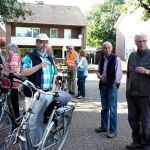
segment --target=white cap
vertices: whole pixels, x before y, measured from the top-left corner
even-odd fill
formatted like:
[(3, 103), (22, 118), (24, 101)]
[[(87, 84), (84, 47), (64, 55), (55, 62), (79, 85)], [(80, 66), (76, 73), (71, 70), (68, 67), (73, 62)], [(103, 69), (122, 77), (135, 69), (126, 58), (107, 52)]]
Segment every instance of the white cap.
[(47, 34), (43, 33), (39, 33), (41, 34), (37, 35), (36, 40), (42, 40), (49, 41), (49, 36), (48, 38)]

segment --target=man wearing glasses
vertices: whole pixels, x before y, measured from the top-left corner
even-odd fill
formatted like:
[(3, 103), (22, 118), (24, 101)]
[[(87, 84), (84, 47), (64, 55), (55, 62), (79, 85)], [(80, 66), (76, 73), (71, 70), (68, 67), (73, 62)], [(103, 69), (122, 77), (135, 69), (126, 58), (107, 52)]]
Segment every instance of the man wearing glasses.
[(150, 49), (148, 49), (147, 42), (148, 38), (146, 34), (142, 33), (135, 35), (134, 39), (137, 47), (137, 51), (133, 52), (130, 56), (128, 61), (127, 78), (127, 85), (126, 94), (128, 106), (128, 120), (132, 130), (132, 137), (133, 141), (131, 145), (127, 145), (126, 148), (129, 149), (139, 149), (150, 150)]

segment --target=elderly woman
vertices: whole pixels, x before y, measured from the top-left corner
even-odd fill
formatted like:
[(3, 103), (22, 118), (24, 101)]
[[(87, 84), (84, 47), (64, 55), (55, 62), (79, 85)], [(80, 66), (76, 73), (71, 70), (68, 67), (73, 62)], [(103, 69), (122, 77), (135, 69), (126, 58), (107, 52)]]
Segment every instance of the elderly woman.
[[(13, 43), (9, 44), (8, 44), (6, 48), (8, 55), (8, 59), (5, 60), (7, 61), (3, 64), (3, 68), (4, 72), (11, 72), (17, 74), (15, 75), (19, 74), (20, 70), (20, 66), (21, 58), (18, 51), (18, 46), (15, 44), (11, 44)], [(19, 111), (18, 94), (18, 89), (20, 86), (20, 84), (16, 82), (14, 82), (12, 86), (11, 95), (11, 101), (14, 112), (14, 114), (16, 118), (19, 117)], [(8, 79), (5, 77), (3, 77), (2, 80), (2, 92), (6, 92), (9, 87), (10, 87), (10, 83)]]
[(88, 75), (88, 64), (87, 59), (86, 59), (84, 50), (80, 50), (79, 53), (79, 58), (80, 56), (79, 61), (79, 63), (77, 69), (78, 67), (77, 71), (77, 75), (78, 81), (77, 79), (78, 91), (78, 95), (76, 97), (79, 99), (84, 99), (85, 97), (85, 82), (86, 78)]

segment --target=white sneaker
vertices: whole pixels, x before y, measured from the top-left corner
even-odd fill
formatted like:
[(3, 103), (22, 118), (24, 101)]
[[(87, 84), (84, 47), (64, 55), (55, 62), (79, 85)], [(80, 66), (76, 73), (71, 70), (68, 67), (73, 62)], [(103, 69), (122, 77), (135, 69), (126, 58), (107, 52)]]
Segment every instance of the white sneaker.
[(84, 97), (83, 96), (79, 96), (78, 99), (84, 99)]

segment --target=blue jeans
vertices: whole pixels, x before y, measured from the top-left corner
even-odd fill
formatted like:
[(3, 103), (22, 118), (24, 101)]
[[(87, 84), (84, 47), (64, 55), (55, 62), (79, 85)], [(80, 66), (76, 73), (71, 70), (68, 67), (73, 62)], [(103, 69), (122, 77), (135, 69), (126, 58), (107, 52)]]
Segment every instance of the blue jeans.
[(78, 86), (78, 96), (86, 97), (85, 96), (85, 84), (86, 76), (83, 78), (78, 78), (77, 84)]
[(34, 102), (36, 103), (34, 103), (32, 108), (33, 114), (29, 120), (30, 135), (32, 144), (35, 145), (42, 139), (44, 133), (46, 128), (46, 124), (44, 122), (44, 113), (47, 108), (51, 102), (52, 100), (52, 95), (50, 95), (40, 94), (40, 98), (39, 99)]
[[(117, 87), (107, 88), (106, 86), (102, 86), (100, 90), (101, 102), (102, 107), (101, 114), (101, 128), (107, 129), (108, 130), (112, 133), (117, 133), (117, 101), (118, 91)], [(108, 124), (109, 122), (109, 126)]]

